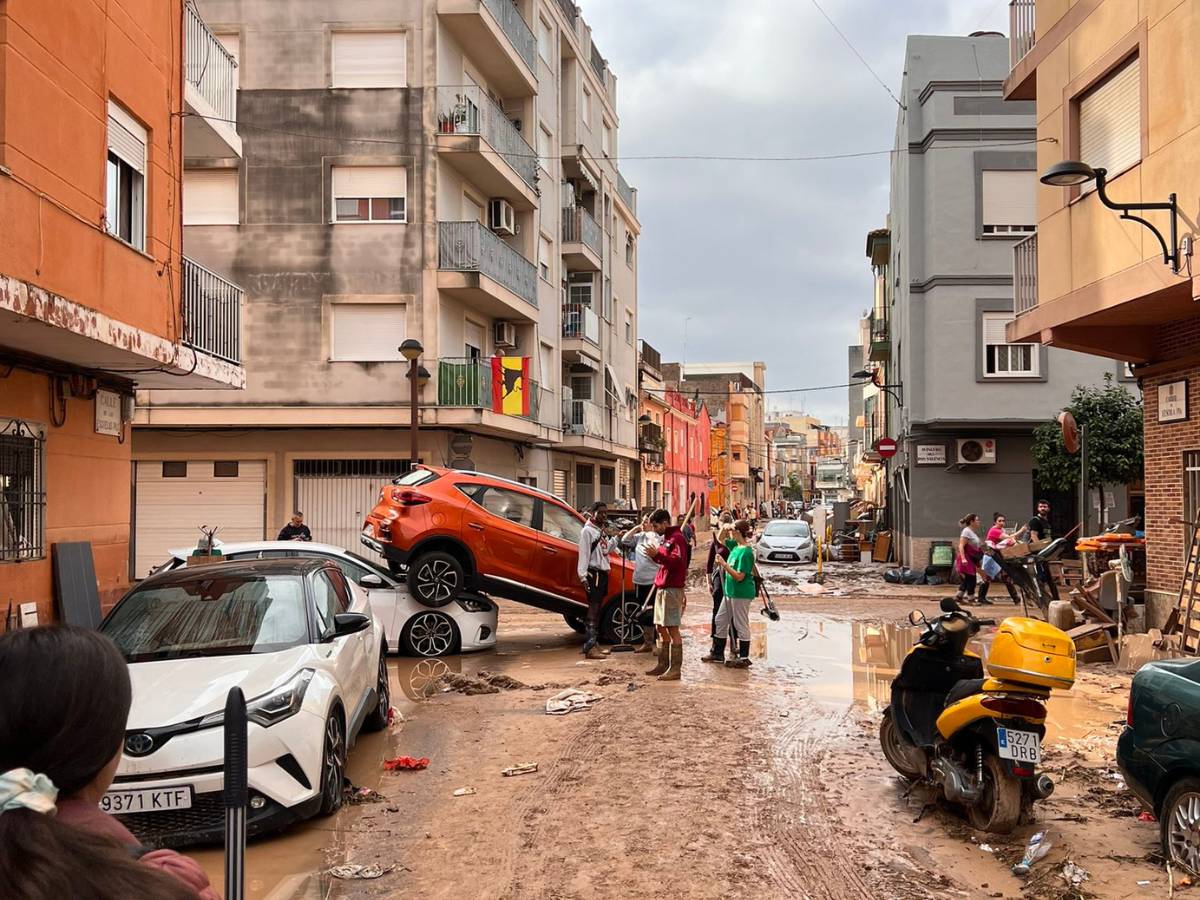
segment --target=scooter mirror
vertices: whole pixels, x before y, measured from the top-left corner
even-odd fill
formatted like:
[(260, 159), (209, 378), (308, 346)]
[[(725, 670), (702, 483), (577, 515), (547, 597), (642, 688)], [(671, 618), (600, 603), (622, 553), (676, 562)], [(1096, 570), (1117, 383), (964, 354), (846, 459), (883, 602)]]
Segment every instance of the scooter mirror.
[(911, 625), (918, 626), (926, 623), (926, 618), (921, 610), (914, 610), (910, 612), (908, 619)]

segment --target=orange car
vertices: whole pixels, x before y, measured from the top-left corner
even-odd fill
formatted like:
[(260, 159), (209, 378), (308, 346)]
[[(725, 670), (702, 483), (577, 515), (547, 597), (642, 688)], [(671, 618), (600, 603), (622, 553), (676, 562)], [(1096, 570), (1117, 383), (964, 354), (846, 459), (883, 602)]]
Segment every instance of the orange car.
[[(394, 573), (406, 566), (409, 590), (415, 599), (430, 607), (444, 606), (465, 590), (480, 591), (562, 614), (573, 629), (583, 632), (587, 610), (586, 595), (577, 575), (578, 543), (584, 519), (553, 495), (530, 486), (482, 473), (420, 466), (381, 489), (378, 504), (365, 519), (361, 542), (384, 556)], [(615, 553), (610, 556), (609, 599), (602, 612), (601, 635), (605, 641), (633, 643), (642, 639), (631, 566)]]

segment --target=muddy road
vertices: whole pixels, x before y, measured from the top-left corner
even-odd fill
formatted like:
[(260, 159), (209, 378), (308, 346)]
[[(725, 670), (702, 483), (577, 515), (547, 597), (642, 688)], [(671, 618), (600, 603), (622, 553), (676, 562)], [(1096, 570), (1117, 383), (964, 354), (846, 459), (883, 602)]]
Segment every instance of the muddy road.
[[(1154, 860), (1158, 826), (1137, 820), (1138, 804), (1116, 777), (1111, 755), (1123, 716), (1129, 678), (1098, 667), (1084, 667), (1074, 692), (1051, 700), (1045, 763), (1060, 785), (1054, 797), (1037, 808), (1038, 821), (1001, 840), (974, 833), (953, 810), (927, 801), (921, 789), (907, 793), (880, 755), (875, 734), (891, 680), (913, 636), (900, 622), (911, 607), (933, 611), (945, 589), (886, 586), (874, 576), (847, 571), (819, 592), (784, 570), (772, 578), (782, 622), (755, 616), (751, 670), (738, 672), (698, 661), (707, 648), (707, 598), (695, 593), (688, 604), (683, 682), (659, 683), (643, 674), (650, 664), (645, 655), (615, 654), (605, 661), (582, 662), (577, 639), (556, 616), (514, 605), (503, 605), (499, 648), (491, 653), (438, 661), (393, 660), (393, 696), (405, 720), (352, 752), (350, 778), (384, 797), (253, 845), (248, 866), (254, 897), (582, 898), (718, 898), (1117, 897), (1166, 896), (1166, 876)], [(1048, 828), (1054, 847), (1026, 882), (1009, 873), (1030, 834)], [(545, 699), (569, 686), (603, 697), (590, 710), (546, 716)], [(388, 872), (374, 880), (337, 880), (321, 872), (343, 862), (380, 865)], [(381, 759), (402, 754), (432, 759), (424, 772), (382, 773)], [(512, 678), (492, 693), (474, 693), (496, 672)], [(505, 767), (536, 761), (537, 773), (505, 778)], [(1069, 860), (1088, 875), (1074, 886), (1061, 873)], [(461, 673), (452, 690), (437, 674)]]

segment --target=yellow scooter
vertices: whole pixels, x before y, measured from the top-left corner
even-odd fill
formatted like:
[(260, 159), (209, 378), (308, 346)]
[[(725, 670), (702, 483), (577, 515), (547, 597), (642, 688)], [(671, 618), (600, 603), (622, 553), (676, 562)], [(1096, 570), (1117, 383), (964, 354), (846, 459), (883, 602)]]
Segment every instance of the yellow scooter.
[(980, 830), (1003, 834), (1011, 831), (1036, 800), (1049, 798), (1055, 786), (1049, 776), (1037, 772), (1045, 730), (1046, 706), (1052, 689), (1071, 689), (1075, 679), (1075, 648), (1068, 634), (1042, 621), (1021, 617), (1006, 618), (1000, 625), (990, 648), (986, 678), (981, 658), (966, 647), (981, 627), (996, 622), (976, 619), (949, 599), (941, 601), (942, 614), (930, 623), (919, 610), (909, 614), (910, 623), (925, 629), (891, 685), (891, 700), (880, 727), (880, 742), (887, 761), (905, 778), (936, 785), (948, 801), (965, 807), (971, 825)]

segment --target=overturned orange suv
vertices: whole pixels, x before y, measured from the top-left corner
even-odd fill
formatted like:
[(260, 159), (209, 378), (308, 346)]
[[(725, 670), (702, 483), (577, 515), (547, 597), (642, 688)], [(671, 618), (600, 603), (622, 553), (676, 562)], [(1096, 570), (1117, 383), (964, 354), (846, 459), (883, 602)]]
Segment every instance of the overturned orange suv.
[[(377, 504), (364, 522), (361, 543), (384, 556), (393, 572), (407, 571), (408, 589), (417, 601), (431, 607), (443, 607), (463, 591), (477, 591), (561, 614), (573, 629), (583, 632), (587, 613), (586, 595), (577, 575), (578, 543), (584, 519), (555, 496), (528, 485), (476, 472), (420, 465), (383, 488)], [(631, 565), (615, 553), (610, 556), (609, 598), (601, 615), (601, 636), (604, 641), (630, 643), (642, 640)]]

